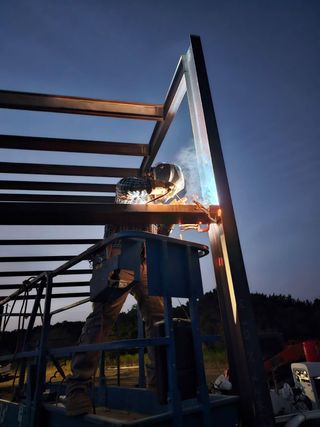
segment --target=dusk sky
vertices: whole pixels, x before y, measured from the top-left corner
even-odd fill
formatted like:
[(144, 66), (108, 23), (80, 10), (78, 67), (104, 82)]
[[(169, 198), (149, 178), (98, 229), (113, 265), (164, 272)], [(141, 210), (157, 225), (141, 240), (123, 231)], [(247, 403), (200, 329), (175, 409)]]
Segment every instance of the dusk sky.
[[(179, 58), (188, 49), (190, 33), (201, 36), (240, 237), (251, 292), (287, 294), (303, 299), (319, 298), (320, 148), (320, 4), (318, 0), (222, 1), (179, 1), (41, 0), (2, 0), (0, 6), (0, 89), (141, 102), (162, 103)], [(148, 143), (154, 123), (136, 120), (125, 120), (0, 109), (0, 134), (8, 134)], [(117, 156), (101, 156), (80, 154), (7, 150), (1, 149), (1, 161), (17, 162), (120, 166)], [(178, 161), (193, 141), (187, 106), (184, 102), (157, 158), (161, 161)], [(52, 227), (0, 227), (0, 238), (53, 238), (60, 234), (66, 237), (102, 237), (102, 227), (62, 227), (59, 231)], [(202, 269), (205, 291), (212, 289), (214, 282), (211, 258), (207, 257)], [(18, 179), (31, 180), (33, 176), (0, 174), (0, 179)], [(131, 157), (123, 165), (138, 167), (142, 159)], [(205, 237), (192, 232), (185, 239), (205, 241)], [(82, 318), (86, 309), (82, 309), (69, 316), (74, 319)], [(0, 254), (16, 253), (14, 248), (6, 248)], [(98, 182), (95, 178), (86, 178), (86, 182)], [(2, 269), (13, 270), (12, 266), (4, 265)], [(9, 283), (8, 279), (1, 278), (1, 283)], [(99, 182), (115, 182), (101, 178)], [(74, 248), (75, 254), (83, 248)]]

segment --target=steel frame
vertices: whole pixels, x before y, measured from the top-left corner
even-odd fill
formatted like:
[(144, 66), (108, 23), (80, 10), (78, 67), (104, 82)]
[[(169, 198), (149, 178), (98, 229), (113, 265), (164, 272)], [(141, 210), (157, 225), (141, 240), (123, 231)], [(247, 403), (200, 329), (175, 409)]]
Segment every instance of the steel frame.
[[(221, 145), (200, 38), (191, 35), (191, 44), (187, 54), (181, 57), (165, 100), (163, 104), (143, 104), (16, 92), (0, 91), (0, 107), (42, 111), (152, 120), (156, 123), (148, 145), (89, 141), (68, 140), (0, 135), (0, 146), (10, 148), (88, 152), (143, 156), (140, 169), (50, 165), (14, 163), (0, 163), (0, 173), (46, 174), (61, 175), (119, 177), (142, 174), (150, 169), (183, 98), (187, 93), (195, 142), (205, 147), (211, 159), (222, 215), (222, 222), (212, 225), (209, 234), (221, 312), (234, 385), (240, 396), (244, 425), (265, 427), (274, 425), (270, 399), (265, 379), (250, 300), (250, 296)], [(117, 206), (96, 203), (82, 204), (75, 198), (73, 204), (65, 200), (37, 203), (30, 197), (28, 203), (23, 202), (22, 194), (20, 202), (1, 201), (1, 224), (101, 224), (109, 222), (128, 222), (133, 215)], [(0, 189), (38, 189), (68, 191), (114, 191), (114, 186), (110, 184), (97, 184), (29, 182), (19, 181), (0, 181)], [(179, 222), (192, 217), (193, 222), (204, 221), (201, 212), (190, 212), (189, 208), (181, 208), (180, 214), (169, 212), (158, 213), (141, 209), (137, 216), (144, 222), (148, 217), (151, 222)], [(17, 297), (24, 291), (20, 288), (0, 302), (0, 308), (9, 301)], [(50, 290), (45, 304), (48, 309), (52, 286), (47, 276), (43, 274), (42, 279), (48, 281)], [(49, 244), (54, 241), (43, 240), (38, 242)], [(28, 244), (27, 240), (21, 240), (19, 244)], [(38, 376), (44, 375), (39, 367)], [(3, 239), (0, 244), (10, 244)], [(171, 309), (167, 306), (167, 316)], [(76, 220), (75, 211), (80, 219)], [(168, 316), (167, 323), (171, 324)]]
[(150, 120), (163, 120), (163, 106), (158, 104), (137, 103), (121, 101), (105, 100), (54, 95), (41, 94), (0, 90), (0, 108), (17, 109), (50, 112), (101, 116)]
[(126, 143), (105, 141), (85, 140), (76, 140), (56, 138), (50, 138), (8, 135), (0, 135), (0, 148), (31, 150), (49, 151), (72, 152), (98, 154), (107, 154), (135, 156), (144, 156), (148, 154), (148, 144)]
[[(168, 371), (168, 397), (167, 410), (175, 427), (184, 425), (183, 419), (186, 415), (178, 391), (178, 379), (175, 368), (175, 344), (173, 332), (173, 324), (171, 299), (173, 295), (172, 281), (182, 284), (181, 276), (177, 273), (176, 277), (169, 276), (165, 267), (169, 259), (183, 262), (190, 273), (187, 277), (187, 292), (190, 303), (190, 315), (195, 358), (197, 367), (196, 372), (199, 393), (197, 399), (199, 403), (197, 410), (199, 419), (205, 427), (213, 424), (212, 410), (212, 403), (209, 398), (206, 385), (202, 351), (202, 342), (207, 341), (207, 337), (201, 337), (199, 327), (199, 319), (197, 307), (197, 299), (202, 290), (198, 286), (199, 281), (194, 272), (200, 268), (198, 258), (208, 254), (208, 248), (204, 245), (184, 241), (150, 233), (132, 231), (118, 233), (96, 244), (56, 269), (52, 271), (42, 273), (25, 284), (24, 288), (17, 291), (10, 297), (0, 302), (0, 307), (4, 306), (9, 300), (15, 299), (26, 290), (37, 289), (36, 301), (33, 308), (21, 352), (15, 353), (15, 360), (21, 360), (19, 384), (23, 387), (26, 368), (25, 359), (36, 358), (37, 363), (35, 381), (28, 397), (30, 404), (30, 413), (25, 422), (29, 426), (41, 426), (45, 421), (42, 404), (42, 395), (46, 381), (45, 377), (47, 360), (48, 355), (58, 366), (56, 358), (69, 357), (74, 353), (96, 351), (107, 351), (138, 348), (142, 349), (148, 346), (165, 346), (166, 350)], [(85, 344), (61, 348), (48, 349), (47, 345), (50, 322), (53, 315), (57, 313), (88, 301), (89, 299), (70, 305), (59, 310), (51, 311), (51, 301), (54, 296), (52, 292), (54, 278), (61, 274), (67, 274), (70, 268), (100, 251), (113, 242), (123, 239), (131, 239), (145, 242), (149, 260), (157, 259), (156, 263), (148, 261), (148, 271), (152, 278), (159, 275), (158, 268), (158, 262), (162, 273), (162, 285), (160, 293), (163, 297), (165, 306), (164, 314), (165, 326), (165, 336), (153, 338), (144, 339), (140, 331), (137, 339), (133, 339), (103, 343)], [(45, 298), (43, 318), (43, 325), (38, 349), (34, 351), (26, 351), (27, 336), (31, 332), (40, 302), (43, 297)], [(0, 356), (0, 362), (7, 361), (12, 355)], [(140, 259), (140, 252), (136, 251), (136, 255), (138, 264)], [(211, 336), (210, 339), (213, 343), (218, 337)], [(102, 369), (100, 381), (104, 382)], [(155, 243), (161, 252), (156, 250)], [(183, 251), (177, 253), (179, 248)]]

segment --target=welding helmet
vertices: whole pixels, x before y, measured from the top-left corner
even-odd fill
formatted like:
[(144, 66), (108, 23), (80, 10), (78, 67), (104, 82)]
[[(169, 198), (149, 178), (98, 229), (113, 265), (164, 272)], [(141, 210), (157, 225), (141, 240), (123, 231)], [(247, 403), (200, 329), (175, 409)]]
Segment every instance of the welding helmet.
[(185, 182), (182, 170), (179, 166), (175, 164), (165, 163), (160, 163), (151, 169), (151, 172), (153, 179), (166, 182), (172, 185), (171, 192), (167, 195), (166, 200), (168, 200), (173, 197), (179, 194), (180, 197), (183, 196), (182, 192), (185, 186)]

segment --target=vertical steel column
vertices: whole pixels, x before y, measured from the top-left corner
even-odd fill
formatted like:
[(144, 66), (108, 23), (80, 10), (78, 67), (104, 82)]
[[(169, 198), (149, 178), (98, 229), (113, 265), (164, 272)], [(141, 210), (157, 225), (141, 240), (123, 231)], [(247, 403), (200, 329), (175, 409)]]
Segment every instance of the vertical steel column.
[[(267, 427), (274, 425), (271, 402), (264, 372), (251, 303), (249, 290), (235, 218), (219, 135), (202, 48), (200, 37), (191, 35), (191, 45), (184, 59), (185, 75), (187, 86), (187, 92), (193, 131), (195, 136), (195, 144), (204, 144), (211, 158), (220, 205), (222, 209), (223, 229), (221, 226), (219, 238), (223, 251), (223, 260), (227, 284), (217, 276), (217, 285), (219, 298), (223, 298), (219, 305), (223, 308), (224, 327), (226, 331), (226, 337), (238, 389), (240, 395), (243, 421), (245, 426)], [(213, 233), (210, 232), (211, 246), (214, 251)], [(213, 252), (214, 264), (216, 254)]]
[(45, 424), (41, 421), (42, 411), (41, 403), (44, 386), (46, 382), (46, 370), (47, 348), (47, 344), (49, 332), (51, 317), (50, 308), (51, 310), (52, 286), (53, 288), (52, 278), (50, 274), (46, 272), (46, 291), (44, 308), (43, 319), (43, 323), (40, 340), (38, 353), (37, 364), (37, 375), (34, 398), (33, 400), (32, 417), (32, 427), (39, 427)]
[(231, 294), (228, 286), (227, 273), (226, 275), (225, 262), (221, 246), (220, 236), (223, 232), (221, 224), (212, 224), (209, 231), (209, 235), (213, 260), (213, 264), (215, 273), (216, 283), (220, 312), (224, 329), (224, 334), (227, 345), (228, 361), (231, 374), (233, 389), (239, 392), (240, 388), (239, 379), (237, 375), (237, 369), (240, 369), (238, 356), (236, 345), (229, 345), (233, 340), (232, 332), (234, 328), (234, 317), (229, 314), (233, 312), (232, 305)]

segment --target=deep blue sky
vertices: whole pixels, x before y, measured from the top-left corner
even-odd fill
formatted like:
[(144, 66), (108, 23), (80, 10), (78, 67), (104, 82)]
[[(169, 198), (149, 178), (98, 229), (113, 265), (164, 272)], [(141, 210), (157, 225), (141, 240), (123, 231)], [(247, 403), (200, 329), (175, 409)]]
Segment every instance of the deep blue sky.
[[(33, 0), (26, 1), (2, 0), (0, 7), (0, 89), (158, 103), (162, 103), (179, 56), (187, 51), (189, 33), (201, 35), (239, 231), (251, 290), (267, 293), (290, 293), (295, 297), (312, 299), (319, 296), (319, 223), (320, 55), (320, 4), (317, 0), (227, 1), (181, 1)], [(0, 109), (0, 133), (141, 142), (148, 142), (153, 125), (149, 122), (13, 111)], [(48, 153), (26, 152), (22, 155), (14, 150), (0, 150), (3, 161), (73, 162), (80, 164), (118, 165), (118, 159), (79, 155), (52, 156)], [(186, 119), (188, 110), (184, 106), (160, 154), (162, 160), (175, 159), (179, 150), (191, 141), (190, 126)], [(1, 229), (2, 236), (36, 236), (33, 228)], [(212, 269), (206, 265), (204, 269), (205, 290), (212, 288)], [(100, 234), (102, 228), (87, 231), (68, 227), (67, 233)], [(55, 236), (57, 231), (42, 228), (42, 237)], [(137, 159), (131, 158), (127, 164), (138, 165)]]

